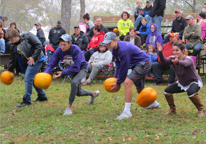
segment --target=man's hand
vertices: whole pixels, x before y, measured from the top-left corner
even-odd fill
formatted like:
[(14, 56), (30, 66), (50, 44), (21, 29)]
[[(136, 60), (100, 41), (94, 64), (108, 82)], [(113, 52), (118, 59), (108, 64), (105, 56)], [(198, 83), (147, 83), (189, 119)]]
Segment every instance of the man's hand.
[(162, 50), (162, 46), (159, 42), (155, 43), (157, 44), (157, 50), (160, 51)]
[(27, 61), (28, 65), (34, 65), (35, 63), (34, 64), (34, 59), (31, 57), (28, 58), (28, 63)]
[(90, 63), (92, 67), (92, 69), (95, 63), (91, 62), (93, 63)]
[(57, 71), (57, 72), (53, 74), (53, 78), (57, 78), (61, 76), (62, 74), (62, 72), (61, 71)]
[(116, 83), (109, 85), (114, 87), (111, 89), (111, 91), (116, 92), (120, 89), (120, 85), (118, 85)]

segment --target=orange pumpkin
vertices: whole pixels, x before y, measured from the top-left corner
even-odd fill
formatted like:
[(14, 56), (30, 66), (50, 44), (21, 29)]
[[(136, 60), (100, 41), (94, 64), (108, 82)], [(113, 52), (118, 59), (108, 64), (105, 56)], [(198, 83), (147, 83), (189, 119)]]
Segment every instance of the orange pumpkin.
[(13, 82), (14, 78), (14, 74), (12, 72), (8, 71), (5, 71), (1, 74), (0, 78), (1, 76), (1, 82), (7, 85), (9, 85)]
[(143, 107), (147, 107), (153, 103), (156, 99), (157, 97), (157, 93), (153, 88), (149, 87), (148, 88), (144, 88), (138, 96), (136, 101), (139, 105)]
[(114, 33), (117, 33), (118, 31), (117, 27), (116, 29), (115, 27), (113, 30)]
[(95, 27), (97, 24), (98, 23), (95, 23)]
[(188, 51), (189, 50), (185, 49), (185, 54), (188, 55)]
[[(114, 93), (112, 92), (115, 92), (110, 90), (114, 87), (110, 85), (113, 84), (117, 82), (117, 78), (109, 78), (105, 80), (104, 85), (106, 91), (109, 92)], [(121, 87), (116, 91), (116, 92), (120, 90)]]
[(34, 80), (34, 85), (39, 88), (42, 89), (47, 89), (50, 85), (52, 81), (52, 76), (50, 74), (46, 73), (39, 73), (35, 75)]

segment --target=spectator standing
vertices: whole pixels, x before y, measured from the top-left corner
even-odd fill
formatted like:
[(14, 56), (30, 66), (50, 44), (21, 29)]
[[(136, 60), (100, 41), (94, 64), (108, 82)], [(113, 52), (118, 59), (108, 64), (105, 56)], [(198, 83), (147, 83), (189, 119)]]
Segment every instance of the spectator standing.
[(56, 26), (57, 27), (54, 27), (50, 30), (48, 38), (50, 40), (51, 46), (56, 50), (59, 46), (59, 42), (60, 44), (59, 38), (64, 34), (66, 34), (66, 30), (62, 27), (61, 28), (62, 23), (61, 20), (58, 20)]
[(84, 16), (83, 14), (83, 21), (87, 26), (87, 36), (89, 34), (92, 29), (95, 25), (94, 24), (90, 19), (90, 16), (87, 12)]
[(156, 43), (158, 42), (162, 44), (163, 44), (163, 40), (162, 37), (158, 32), (158, 28), (156, 24), (151, 24), (150, 26), (151, 34), (149, 35), (148, 36), (145, 43), (146, 48), (148, 48), (148, 46), (152, 44), (153, 45), (154, 45), (156, 49), (157, 47)]
[[(198, 55), (202, 47), (202, 40), (201, 29), (200, 25), (196, 24), (195, 23), (193, 19), (194, 19), (192, 15), (188, 15), (186, 18), (188, 25), (185, 29), (183, 34), (185, 39), (187, 39), (188, 43), (186, 44), (185, 45), (185, 46), (189, 53), (189, 55), (196, 56)], [(189, 49), (193, 49), (193, 53), (191, 55), (191, 51), (190, 53)]]
[(176, 10), (175, 12), (176, 16), (176, 18), (177, 19), (173, 20), (171, 32), (169, 32), (169, 33), (164, 35), (164, 44), (168, 42), (169, 42), (169, 37), (168, 37), (170, 33), (175, 33), (176, 33), (179, 39), (181, 40), (182, 38), (183, 33), (186, 26), (188, 25), (186, 19), (182, 17), (182, 13), (181, 10)]
[[(153, 85), (163, 85), (163, 82), (162, 77), (164, 73), (167, 69), (170, 69), (170, 72), (168, 81), (168, 85), (172, 84), (175, 80), (175, 76), (174, 69), (173, 65), (166, 65), (162, 64), (158, 56), (158, 62), (154, 63), (152, 67), (154, 79), (155, 79), (155, 84)], [(172, 46), (174, 42), (178, 41), (178, 39), (177, 34), (173, 33), (172, 32), (169, 36), (170, 40), (170, 42), (166, 43), (163, 47), (162, 49), (164, 57), (166, 57), (166, 58), (172, 55), (173, 55), (173, 50)]]
[(166, 0), (154, 0), (153, 5), (153, 7), (151, 9), (149, 14), (151, 18), (150, 19), (149, 25), (152, 25), (150, 24), (155, 23), (157, 25), (158, 29), (158, 33), (161, 34), (161, 23), (164, 15), (164, 11), (166, 7)]
[(75, 27), (74, 25), (74, 34), (72, 36), (72, 44), (74, 44), (78, 46), (81, 50), (81, 51), (85, 51), (89, 43), (88, 37), (83, 33), (85, 32), (82, 32), (79, 26), (80, 25), (76, 25)]
[(141, 41), (140, 37), (135, 34), (136, 30), (136, 28), (135, 27), (131, 27), (129, 31), (129, 35), (125, 36), (124, 40), (122, 41), (127, 41), (135, 45), (140, 48), (141, 46)]
[[(100, 17), (96, 19), (96, 24), (94, 25), (100, 26), (101, 30), (100, 28), (100, 32), (102, 32), (107, 33), (108, 31), (108, 29), (104, 26), (102, 24), (102, 19)], [(92, 28), (89, 33), (88, 36), (90, 42), (91, 40), (91, 39), (95, 34), (93, 30), (95, 26), (93, 27)]]
[(117, 25), (119, 33), (119, 38), (122, 42), (124, 38), (126, 36), (129, 31), (130, 27), (134, 27), (134, 26), (131, 20), (129, 19), (130, 15), (127, 11), (125, 11), (121, 14), (121, 18), (118, 22)]
[(16, 22), (11, 22), (10, 24), (10, 28), (12, 28), (16, 29), (19, 33), (20, 35), (20, 31), (17, 27)]
[(36, 22), (34, 25), (36, 26), (37, 31), (36, 35), (41, 42), (42, 44), (43, 47), (44, 45), (44, 43), (46, 39), (43, 31), (41, 27), (41, 23), (40, 22)]

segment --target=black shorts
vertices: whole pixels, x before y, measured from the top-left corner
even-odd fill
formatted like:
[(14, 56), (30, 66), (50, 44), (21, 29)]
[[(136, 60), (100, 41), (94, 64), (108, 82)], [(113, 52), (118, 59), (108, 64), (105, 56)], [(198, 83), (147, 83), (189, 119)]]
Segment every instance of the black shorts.
[(134, 82), (134, 83), (136, 87), (136, 89), (143, 89), (144, 87), (145, 79), (145, 75), (150, 71), (151, 67), (151, 61), (147, 61), (145, 62), (141, 62), (136, 65), (133, 69), (131, 73), (126, 77), (130, 79)]

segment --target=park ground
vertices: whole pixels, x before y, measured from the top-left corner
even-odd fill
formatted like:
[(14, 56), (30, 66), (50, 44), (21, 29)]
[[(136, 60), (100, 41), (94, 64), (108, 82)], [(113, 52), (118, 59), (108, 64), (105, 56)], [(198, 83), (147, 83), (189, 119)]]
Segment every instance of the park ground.
[[(121, 113), (124, 108), (124, 86), (122, 85), (121, 90), (116, 93), (109, 93), (104, 90), (103, 82), (99, 83), (93, 82), (92, 85), (82, 87), (92, 91), (99, 90), (100, 94), (95, 100), (94, 104), (88, 104), (89, 98), (88, 96), (82, 97), (76, 97), (73, 107), (73, 114), (68, 116), (63, 116), (64, 111), (68, 103), (68, 99), (70, 91), (70, 81), (68, 80), (62, 85), (62, 78), (53, 80), (49, 88), (45, 91), (49, 99), (48, 102), (37, 102), (28, 107), (18, 108), (15, 106), (22, 102), (22, 97), (24, 93), (24, 83), (21, 76), (16, 76), (14, 82), (10, 85), (5, 85), (0, 82), (0, 143), (17, 143), (21, 144), (26, 143), (30, 144), (37, 143), (101, 143), (167, 143), (165, 144), (172, 143), (206, 143), (206, 116), (201, 118), (197, 118), (197, 110), (185, 93), (177, 94), (174, 95), (175, 102), (177, 109), (177, 115), (163, 115), (169, 108), (164, 96), (163, 92), (166, 87), (166, 83), (164, 86), (152, 86), (153, 81), (147, 81), (144, 87), (153, 87), (158, 92), (158, 96), (157, 100), (160, 104), (162, 108), (145, 110), (137, 104), (136, 101), (137, 93), (133, 84), (133, 97), (131, 109), (133, 116), (130, 118), (121, 120), (117, 120), (116, 117), (121, 114)], [(206, 109), (206, 86), (204, 86), (198, 93)], [(33, 89), (32, 99), (34, 100), (37, 96), (37, 92)], [(203, 83), (206, 85), (206, 79), (203, 77)]]

